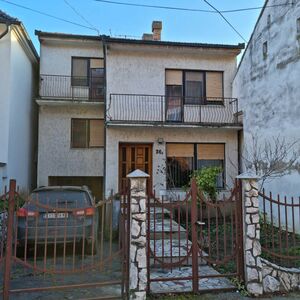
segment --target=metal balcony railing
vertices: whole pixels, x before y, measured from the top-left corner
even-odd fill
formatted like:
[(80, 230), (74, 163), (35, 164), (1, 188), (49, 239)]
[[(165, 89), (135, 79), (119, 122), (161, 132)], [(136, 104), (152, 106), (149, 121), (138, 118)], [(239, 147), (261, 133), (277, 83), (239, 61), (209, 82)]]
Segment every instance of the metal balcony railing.
[(107, 104), (107, 110), (106, 119), (108, 123), (120, 123), (124, 122), (129, 123), (173, 123), (182, 124), (215, 125), (219, 126), (226, 125), (241, 125), (241, 121), (238, 112), (238, 100), (235, 98), (199, 98), (187, 97), (189, 98), (157, 95), (119, 94), (110, 94), (109, 100)]
[(75, 76), (53, 75), (45, 75), (40, 75), (39, 95), (43, 100), (43, 98), (55, 100), (62, 100), (99, 102), (103, 102), (104, 98), (104, 80), (103, 76), (89, 76), (83, 77)]

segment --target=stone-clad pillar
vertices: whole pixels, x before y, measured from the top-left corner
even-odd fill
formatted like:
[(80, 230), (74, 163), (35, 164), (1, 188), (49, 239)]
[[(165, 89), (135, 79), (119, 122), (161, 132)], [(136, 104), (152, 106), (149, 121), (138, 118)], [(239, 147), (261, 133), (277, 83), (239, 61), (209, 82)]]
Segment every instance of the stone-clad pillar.
[(131, 230), (130, 239), (131, 237), (130, 246), (130, 262), (129, 277), (130, 299), (146, 299), (147, 279), (147, 268), (146, 245), (146, 197), (147, 177), (150, 176), (140, 170), (136, 170), (126, 176), (130, 179), (130, 192), (131, 214)]
[(244, 252), (245, 274), (245, 279), (246, 287), (249, 293), (254, 296), (258, 296), (263, 294), (262, 277), (262, 265), (260, 257), (261, 253), (260, 234), (259, 213), (258, 190), (258, 176), (250, 172), (248, 173), (244, 173), (238, 176), (237, 178), (242, 180), (243, 186), (243, 206), (244, 228)]

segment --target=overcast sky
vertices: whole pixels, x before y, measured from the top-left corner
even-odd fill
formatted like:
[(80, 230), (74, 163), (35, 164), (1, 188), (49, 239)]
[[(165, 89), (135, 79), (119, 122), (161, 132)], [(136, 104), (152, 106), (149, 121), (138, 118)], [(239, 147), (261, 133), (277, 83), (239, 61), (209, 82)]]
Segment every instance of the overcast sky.
[[(183, 41), (212, 43), (235, 44), (245, 41), (227, 24), (218, 14), (210, 13), (136, 7), (105, 3), (92, 0), (10, 0), (8, 1), (50, 14), (89, 27), (96, 27), (100, 33), (115, 36), (125, 36), (135, 38), (140, 38), (144, 32), (151, 32), (151, 24), (153, 20), (161, 20), (163, 23), (162, 39), (170, 41)], [(60, 21), (13, 5), (5, 1), (0, 0), (0, 9), (12, 16), (17, 18), (23, 22), (35, 45), (39, 51), (38, 41), (34, 33), (35, 29), (51, 32), (61, 32), (79, 34), (97, 34), (97, 31)], [(248, 40), (253, 29), (260, 10), (252, 10), (250, 11), (226, 13), (225, 16), (246, 40)], [(213, 10), (202, 0), (114, 0), (118, 2), (122, 2), (196, 9)], [(250, 0), (246, 1), (230, 0), (209, 0), (210, 3), (220, 10), (225, 10), (254, 7), (263, 6), (264, 0)], [(81, 16), (75, 13), (74, 8)], [(66, 3), (67, 1), (73, 8), (73, 9)]]

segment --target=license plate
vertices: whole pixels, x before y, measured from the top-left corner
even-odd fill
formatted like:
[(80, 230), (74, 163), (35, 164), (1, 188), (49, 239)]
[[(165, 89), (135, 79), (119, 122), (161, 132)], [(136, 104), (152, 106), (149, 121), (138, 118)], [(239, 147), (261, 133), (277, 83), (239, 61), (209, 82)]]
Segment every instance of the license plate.
[(43, 218), (48, 219), (53, 219), (57, 218), (61, 219), (64, 218), (68, 218), (68, 213), (47, 213), (43, 215)]

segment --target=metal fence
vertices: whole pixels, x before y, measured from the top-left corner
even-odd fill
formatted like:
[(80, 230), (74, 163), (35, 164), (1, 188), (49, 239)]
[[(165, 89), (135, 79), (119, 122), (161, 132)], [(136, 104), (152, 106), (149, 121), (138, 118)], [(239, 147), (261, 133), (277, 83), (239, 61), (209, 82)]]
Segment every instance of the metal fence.
[(75, 76), (53, 75), (49, 75), (41, 74), (40, 77), (39, 96), (42, 98), (52, 99), (75, 100), (81, 101), (102, 102), (104, 101), (104, 76), (97, 76), (81, 77)]
[(259, 193), (260, 201), (260, 210), (261, 212), (260, 217), (261, 235), (260, 239), (262, 248), (262, 256), (270, 261), (286, 267), (300, 267), (300, 207), (300, 198), (289, 197), (277, 195), (274, 196), (271, 192), (267, 194), (264, 189)]
[(238, 100), (234, 98), (193, 98), (192, 104), (188, 104), (185, 102), (183, 97), (173, 97), (157, 95), (127, 94), (111, 94), (109, 100), (107, 107), (107, 121), (110, 122), (145, 123), (175, 123), (198, 124), (214, 124), (218, 125), (225, 124), (231, 125), (240, 123), (238, 116)]
[(129, 201), (126, 195), (121, 198), (119, 225), (123, 230), (121, 235), (117, 234), (119, 229), (113, 227), (113, 217), (114, 199), (110, 198), (90, 207), (83, 208), (75, 203), (70, 204), (67, 200), (57, 199), (54, 204), (45, 202), (33, 197), (22, 199), (16, 190), (16, 182), (11, 180), (9, 191), (0, 197), (1, 215), (0, 266), (4, 270), (0, 274), (0, 278), (3, 282), (3, 299), (9, 299), (10, 295), (24, 293), (32, 293), (55, 292), (58, 299), (66, 296), (58, 293), (68, 291), (84, 298), (81, 293), (88, 293), (95, 298), (126, 299), (128, 295), (128, 231)]
[(172, 290), (172, 292), (191, 292), (236, 289), (234, 285), (230, 284), (228, 278), (237, 277), (241, 280), (243, 279), (243, 230), (240, 182), (237, 182), (229, 197), (216, 201), (210, 199), (199, 190), (194, 179), (183, 200), (177, 199), (157, 198), (154, 193), (148, 197), (148, 227), (147, 231), (148, 251), (147, 257), (148, 261), (148, 291), (155, 293), (171, 292), (164, 290), (160, 290), (161, 282), (177, 283), (179, 289)]

